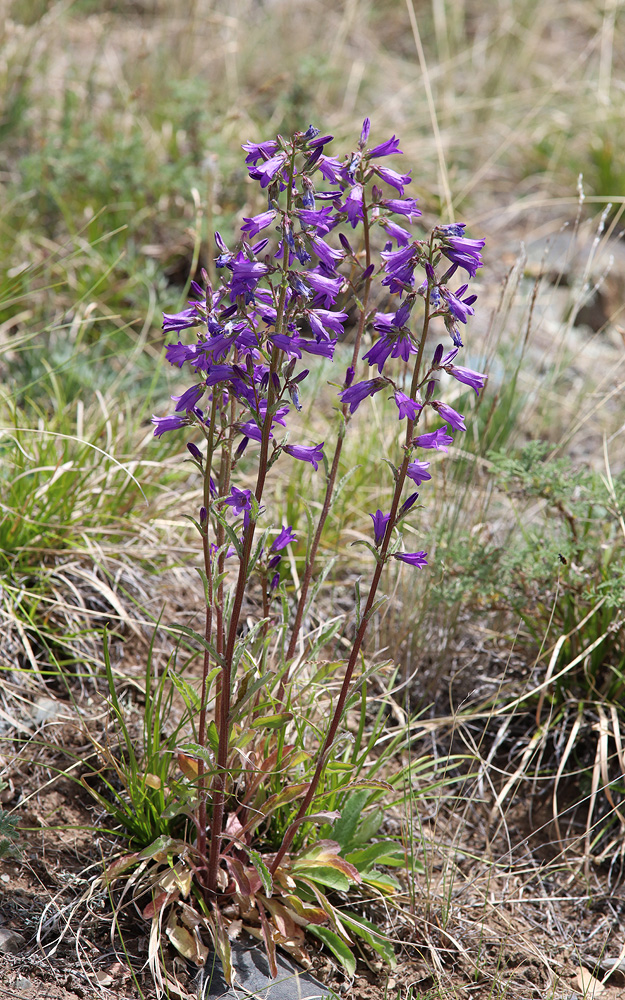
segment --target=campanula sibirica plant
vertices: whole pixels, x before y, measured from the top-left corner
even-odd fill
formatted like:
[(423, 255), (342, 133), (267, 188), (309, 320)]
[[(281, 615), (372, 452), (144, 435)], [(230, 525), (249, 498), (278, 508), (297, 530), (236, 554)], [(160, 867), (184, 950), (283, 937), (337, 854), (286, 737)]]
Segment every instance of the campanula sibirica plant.
[[(248, 173), (266, 199), (261, 211), (244, 219), (238, 244), (230, 246), (216, 233), (218, 284), (192, 282), (193, 298), (181, 312), (164, 316), (167, 360), (187, 374), (188, 386), (172, 399), (171, 413), (153, 418), (155, 436), (183, 432), (203, 485), (202, 503), (194, 518), (202, 543), (206, 606), (203, 632), (197, 636), (204, 655), (196, 741), (180, 748), (181, 768), (193, 781), (191, 868), (205, 924), (226, 970), (229, 966), (228, 924), (235, 918), (265, 943), (274, 970), (276, 941), (303, 962), (308, 929), (339, 954), (363, 928), (341, 919), (328, 900), (329, 889), (372, 884), (372, 865), (362, 867), (341, 832), (341, 803), (348, 803), (355, 776), (328, 777), (328, 767), (337, 751), (355, 669), (360, 664), (367, 627), (379, 601), (378, 590), (389, 560), (406, 564), (406, 572), (427, 572), (428, 552), (403, 550), (402, 521), (418, 518), (417, 492), (432, 480), (430, 451), (447, 451), (466, 428), (465, 417), (439, 397), (442, 372), (480, 394), (486, 376), (456, 363), (477, 297), (469, 285), (481, 266), (484, 240), (466, 237), (464, 224), (441, 225), (423, 232), (417, 200), (409, 194), (413, 175), (390, 166), (387, 158), (403, 155), (397, 137), (373, 143), (367, 118), (355, 149), (340, 157), (328, 149), (333, 139), (316, 128), (243, 146)], [(402, 442), (397, 455), (380, 455), (376, 476), (388, 475), (393, 492), (389, 508), (372, 512), (369, 530), (372, 572), (368, 590), (356, 601), (356, 624), (350, 654), (340, 666), (340, 690), (321, 738), (302, 734), (297, 723), (297, 693), (291, 682), (318, 568), (317, 553), (338, 483), (343, 443), (353, 415), (380, 392), (394, 401)], [(290, 429), (293, 414), (312, 405), (306, 389), (313, 366), (333, 360), (349, 322), (351, 361), (335, 373), (337, 418), (335, 440), (308, 440)], [(326, 484), (317, 524), (285, 524), (273, 513), (269, 474), (289, 477), (293, 463), (307, 463)], [(308, 533), (308, 547), (297, 597), (280, 580), (287, 547)], [(262, 618), (252, 627), (241, 628), (246, 591), (261, 586)], [(246, 479), (239, 478), (244, 454)]]

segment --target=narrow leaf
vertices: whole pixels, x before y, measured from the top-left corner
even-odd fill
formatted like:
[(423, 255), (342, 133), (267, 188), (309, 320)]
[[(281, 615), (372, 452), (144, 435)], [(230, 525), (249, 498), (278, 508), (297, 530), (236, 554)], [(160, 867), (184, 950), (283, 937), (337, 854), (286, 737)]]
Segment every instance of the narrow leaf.
[(262, 882), (267, 896), (270, 897), (273, 893), (273, 882), (272, 877), (260, 854), (257, 852), (252, 850), (248, 850), (248, 855)]
[(348, 947), (337, 934), (327, 928), (312, 924), (306, 929), (311, 933), (320, 939), (335, 956), (343, 966), (350, 977), (354, 976), (356, 968), (356, 961), (354, 956)]

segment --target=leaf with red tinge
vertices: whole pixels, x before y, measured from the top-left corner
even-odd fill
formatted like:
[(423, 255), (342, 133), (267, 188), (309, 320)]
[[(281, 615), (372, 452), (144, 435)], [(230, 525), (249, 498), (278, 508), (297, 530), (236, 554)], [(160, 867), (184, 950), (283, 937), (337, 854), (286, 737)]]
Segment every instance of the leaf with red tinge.
[(262, 903), (258, 899), (258, 908), (261, 921), (262, 934), (272, 977), (276, 978), (278, 972), (276, 956), (276, 948), (271, 929)]
[(134, 853), (125, 855), (117, 860), (105, 870), (101, 878), (104, 885), (107, 885), (124, 872), (139, 862), (139, 853)]

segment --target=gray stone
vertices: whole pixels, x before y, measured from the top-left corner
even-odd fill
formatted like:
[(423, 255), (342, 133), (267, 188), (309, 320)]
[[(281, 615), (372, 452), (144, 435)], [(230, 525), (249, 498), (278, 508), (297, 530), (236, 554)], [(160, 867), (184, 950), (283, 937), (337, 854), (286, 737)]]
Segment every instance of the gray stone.
[(0, 927), (0, 953), (5, 954), (12, 954), (16, 955), (22, 953), (26, 945), (26, 940), (22, 935), (11, 929), (6, 927)]
[(279, 953), (277, 957), (278, 975), (274, 980), (271, 976), (268, 961), (263, 951), (255, 946), (248, 947), (236, 942), (232, 942), (232, 961), (236, 974), (235, 985), (229, 988), (223, 977), (218, 959), (211, 963), (211, 957), (195, 982), (201, 989), (200, 996), (206, 1000), (268, 1000), (323, 1000), (330, 997), (330, 990), (324, 987), (308, 974), (298, 969)]

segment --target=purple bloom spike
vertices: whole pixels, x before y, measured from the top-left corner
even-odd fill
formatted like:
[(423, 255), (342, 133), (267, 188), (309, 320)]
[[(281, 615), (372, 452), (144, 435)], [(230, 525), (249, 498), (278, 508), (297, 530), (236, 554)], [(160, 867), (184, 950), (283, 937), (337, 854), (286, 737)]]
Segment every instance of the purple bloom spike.
[(380, 546), (384, 539), (388, 523), (390, 519), (390, 514), (385, 514), (379, 509), (373, 514), (369, 514), (373, 521), (374, 533), (374, 539), (376, 547)]

